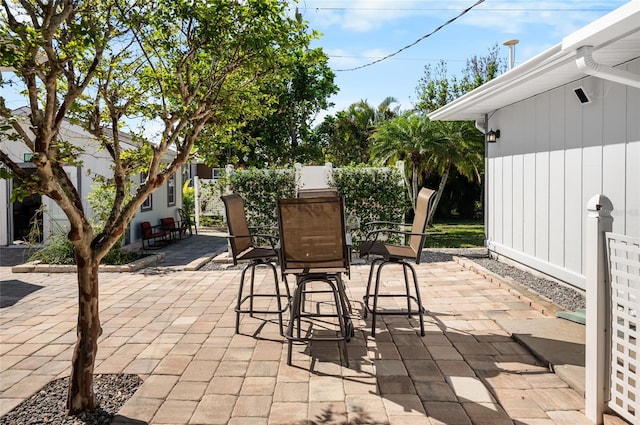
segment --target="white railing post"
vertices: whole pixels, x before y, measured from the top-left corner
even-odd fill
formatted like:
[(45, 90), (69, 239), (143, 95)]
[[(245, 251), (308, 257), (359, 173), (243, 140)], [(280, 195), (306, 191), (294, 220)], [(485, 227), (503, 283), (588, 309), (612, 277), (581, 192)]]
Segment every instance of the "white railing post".
[(607, 273), (607, 258), (605, 240), (605, 232), (611, 232), (613, 221), (611, 214), (613, 206), (610, 200), (604, 195), (596, 195), (587, 202), (587, 217), (585, 229), (586, 303), (585, 392), (585, 409), (586, 417), (595, 424), (599, 425), (603, 423), (603, 415), (608, 399), (608, 382), (609, 358), (610, 336), (607, 331), (611, 326), (608, 322), (609, 315), (607, 302), (609, 297), (606, 277)]

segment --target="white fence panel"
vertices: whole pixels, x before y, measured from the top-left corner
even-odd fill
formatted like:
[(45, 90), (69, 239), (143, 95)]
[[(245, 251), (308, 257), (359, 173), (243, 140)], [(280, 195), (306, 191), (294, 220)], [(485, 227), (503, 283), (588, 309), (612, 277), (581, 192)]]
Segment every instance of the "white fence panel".
[(638, 314), (640, 295), (640, 239), (607, 232), (606, 236), (609, 261), (609, 276), (611, 287), (611, 355), (610, 394), (609, 407), (622, 417), (633, 423), (640, 423), (640, 393), (638, 389), (638, 370), (640, 365), (638, 341)]

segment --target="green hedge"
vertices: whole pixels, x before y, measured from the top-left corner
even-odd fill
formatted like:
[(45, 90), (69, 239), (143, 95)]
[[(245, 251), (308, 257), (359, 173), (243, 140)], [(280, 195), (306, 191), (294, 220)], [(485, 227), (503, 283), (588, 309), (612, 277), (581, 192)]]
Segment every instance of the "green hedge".
[[(354, 247), (359, 245), (366, 235), (365, 224), (371, 221), (385, 221), (402, 222), (405, 214), (411, 208), (403, 184), (403, 178), (398, 169), (354, 167), (348, 167), (333, 170), (330, 185), (336, 188), (344, 196), (347, 224), (351, 225), (358, 224), (352, 232)], [(243, 197), (249, 226), (254, 227), (265, 227), (277, 228), (277, 200), (295, 196), (296, 190), (295, 171), (291, 169), (253, 169), (238, 171), (224, 178), (233, 192), (238, 193)]]
[(294, 169), (251, 169), (247, 170), (237, 171), (226, 177), (232, 192), (240, 194), (244, 198), (247, 220), (250, 227), (268, 227), (277, 228), (277, 199), (295, 197), (296, 190), (295, 173)]
[(348, 224), (359, 223), (358, 228), (352, 231), (353, 242), (356, 247), (366, 238), (365, 224), (372, 221), (380, 221), (403, 222), (405, 213), (409, 211), (410, 205), (406, 191), (403, 185), (403, 177), (399, 170), (395, 169), (381, 168), (349, 167), (333, 170), (331, 186), (336, 187), (344, 197), (347, 220)]

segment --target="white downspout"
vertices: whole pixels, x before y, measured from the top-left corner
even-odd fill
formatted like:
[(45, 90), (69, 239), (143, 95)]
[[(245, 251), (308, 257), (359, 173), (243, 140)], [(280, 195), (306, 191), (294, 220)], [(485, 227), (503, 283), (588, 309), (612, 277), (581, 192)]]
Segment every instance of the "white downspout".
[(593, 46), (582, 46), (577, 49), (576, 54), (576, 63), (579, 70), (583, 73), (601, 78), (610, 81), (616, 82), (625, 85), (640, 88), (640, 75), (629, 72), (625, 70), (619, 69), (598, 63), (593, 59), (592, 54)]

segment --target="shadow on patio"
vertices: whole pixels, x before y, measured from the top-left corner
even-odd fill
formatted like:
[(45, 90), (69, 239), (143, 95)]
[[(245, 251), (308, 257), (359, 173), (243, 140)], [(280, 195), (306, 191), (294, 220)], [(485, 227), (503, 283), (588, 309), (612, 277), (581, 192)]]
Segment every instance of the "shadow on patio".
[[(244, 423), (277, 424), (408, 424), (471, 423), (512, 424), (544, 419), (549, 423), (586, 423), (582, 412), (584, 400), (526, 350), (496, 323), (502, 319), (548, 319), (509, 291), (452, 261), (423, 263), (416, 267), (427, 310), (425, 336), (420, 338), (417, 317), (385, 316), (379, 319), (375, 338), (370, 337), (370, 323), (361, 319), (361, 301), (370, 267), (363, 265), (353, 266), (350, 280), (346, 281), (357, 333), (347, 345), (351, 368), (344, 367), (337, 343), (294, 344), (293, 366), (286, 366), (286, 348), (273, 315), (251, 317), (243, 315), (239, 335), (235, 335), (235, 304), (240, 270), (178, 271), (165, 275), (101, 273), (101, 312), (102, 328), (95, 373), (133, 373), (142, 376), (145, 382), (122, 408), (114, 424), (137, 423), (207, 424)], [(42, 287), (8, 308), (0, 327), (3, 344), (3, 387), (0, 398), (3, 413), (38, 389), (38, 384), (69, 372), (77, 310), (77, 290), (72, 275), (50, 276), (34, 273), (21, 276), (26, 284)], [(265, 271), (256, 274), (257, 289), (273, 285)], [(401, 270), (384, 283), (392, 287), (402, 281)]]

